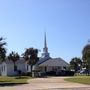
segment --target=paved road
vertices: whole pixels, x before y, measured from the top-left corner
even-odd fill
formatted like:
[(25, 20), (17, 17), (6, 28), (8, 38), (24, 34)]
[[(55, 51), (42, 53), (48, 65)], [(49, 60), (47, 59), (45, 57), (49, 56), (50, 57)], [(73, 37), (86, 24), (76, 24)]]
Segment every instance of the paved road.
[(65, 79), (63, 78), (69, 78), (67, 77), (51, 77), (47, 78), (37, 78), (28, 80), (29, 84), (17, 86), (11, 87), (2, 87), (4, 88), (0, 87), (0, 90), (90, 90), (90, 86), (88, 85), (81, 84), (68, 82), (63, 80)]

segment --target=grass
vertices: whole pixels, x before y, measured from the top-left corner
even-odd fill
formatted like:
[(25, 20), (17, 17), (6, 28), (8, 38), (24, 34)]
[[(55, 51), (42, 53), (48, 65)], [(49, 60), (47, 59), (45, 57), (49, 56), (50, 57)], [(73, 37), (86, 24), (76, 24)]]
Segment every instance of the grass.
[(68, 81), (78, 83), (90, 85), (90, 76), (75, 76), (71, 78), (67, 78), (64, 80)]
[(31, 78), (30, 76), (21, 76), (20, 79), (17, 75), (17, 77), (2, 77), (1, 75), (0, 80), (0, 85), (4, 85), (2, 86), (9, 85), (14, 85), (23, 84), (27, 84), (27, 80)]

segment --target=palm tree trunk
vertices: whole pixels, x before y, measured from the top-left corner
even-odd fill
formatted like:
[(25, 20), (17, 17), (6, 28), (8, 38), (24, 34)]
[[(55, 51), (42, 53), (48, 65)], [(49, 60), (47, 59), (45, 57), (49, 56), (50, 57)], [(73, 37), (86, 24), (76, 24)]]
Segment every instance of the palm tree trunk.
[(31, 77), (32, 75), (32, 64), (31, 66)]
[(17, 71), (17, 67), (15, 61), (14, 64), (14, 71)]

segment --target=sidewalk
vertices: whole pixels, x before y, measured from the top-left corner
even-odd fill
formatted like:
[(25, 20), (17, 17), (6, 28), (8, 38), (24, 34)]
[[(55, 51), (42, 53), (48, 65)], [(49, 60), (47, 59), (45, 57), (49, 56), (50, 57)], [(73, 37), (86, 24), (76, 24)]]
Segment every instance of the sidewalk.
[(0, 87), (0, 90), (90, 90), (90, 85), (87, 85), (75, 83), (71, 83), (71, 82), (64, 81), (64, 78), (69, 78), (67, 77), (51, 77), (47, 78), (37, 78), (28, 80), (29, 84), (17, 86), (11, 87)]

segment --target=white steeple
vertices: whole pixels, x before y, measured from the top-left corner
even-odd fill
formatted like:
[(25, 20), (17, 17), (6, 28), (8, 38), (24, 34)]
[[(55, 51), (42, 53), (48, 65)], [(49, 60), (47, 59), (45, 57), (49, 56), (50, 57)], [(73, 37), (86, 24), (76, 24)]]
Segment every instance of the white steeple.
[(49, 57), (48, 49), (47, 44), (46, 36), (46, 32), (45, 31), (44, 38), (44, 46), (43, 50), (42, 57)]

